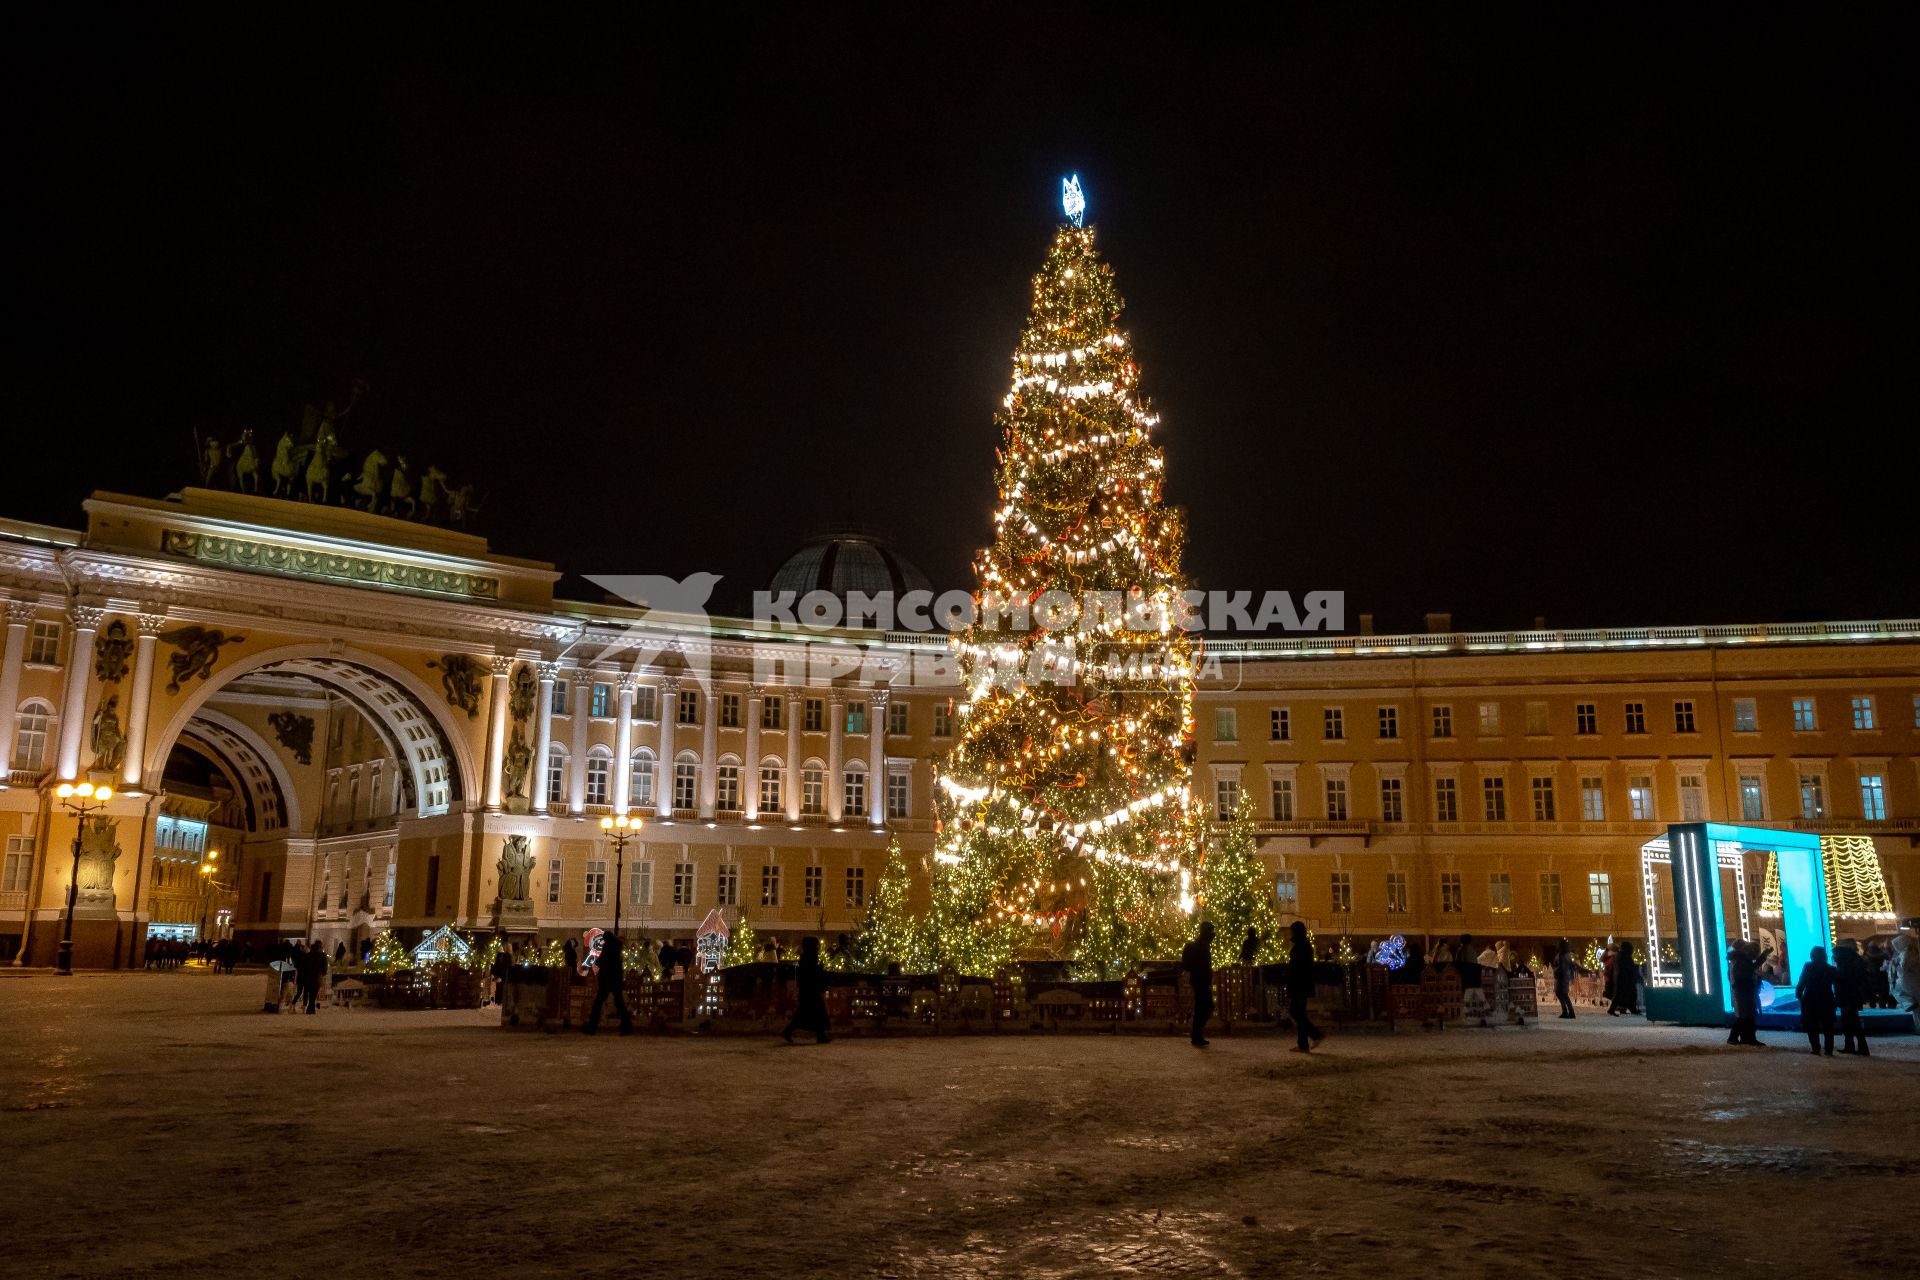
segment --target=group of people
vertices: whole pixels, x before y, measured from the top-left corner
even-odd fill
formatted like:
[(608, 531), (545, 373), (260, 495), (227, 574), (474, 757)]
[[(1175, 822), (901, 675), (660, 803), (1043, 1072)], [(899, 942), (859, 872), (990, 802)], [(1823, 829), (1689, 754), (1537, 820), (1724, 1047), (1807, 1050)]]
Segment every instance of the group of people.
[(320, 941), (316, 939), (310, 942), (296, 941), (283, 944), (271, 967), (280, 974), (279, 1002), (267, 1005), (267, 1010), (276, 1012), (288, 1004), (288, 986), (293, 987), (292, 1002), (310, 1015), (316, 1013), (320, 989), (330, 967), (328, 952)]
[[(1836, 943), (1831, 963), (1824, 948), (1812, 948), (1794, 989), (1799, 1002), (1802, 1027), (1808, 1038), (1811, 1055), (1833, 1056), (1834, 1050), (1836, 1013), (1844, 1041), (1843, 1054), (1866, 1056), (1870, 1055), (1860, 1014), (1875, 986), (1867, 961), (1854, 940), (1844, 939)], [(1759, 1043), (1750, 1035), (1745, 1044)]]
[(236, 963), (248, 963), (251, 958), (251, 947), (231, 939), (209, 940), (203, 939), (190, 941), (186, 939), (162, 937), (149, 933), (146, 938), (143, 951), (144, 969), (178, 969), (192, 959), (225, 973), (231, 973)]
[[(1324, 1039), (1324, 1034), (1311, 1019), (1308, 1003), (1314, 993), (1317, 962), (1305, 923), (1297, 920), (1291, 923), (1285, 982), (1291, 1020), (1296, 1032), (1295, 1052), (1308, 1053)], [(1206, 920), (1183, 950), (1180, 965), (1190, 980), (1193, 1002), (1190, 1041), (1195, 1048), (1206, 1048), (1210, 1043), (1203, 1032), (1214, 1011), (1214, 993), (1212, 947), (1216, 927)], [(1251, 926), (1240, 944), (1240, 963), (1251, 966), (1257, 958), (1262, 939)]]

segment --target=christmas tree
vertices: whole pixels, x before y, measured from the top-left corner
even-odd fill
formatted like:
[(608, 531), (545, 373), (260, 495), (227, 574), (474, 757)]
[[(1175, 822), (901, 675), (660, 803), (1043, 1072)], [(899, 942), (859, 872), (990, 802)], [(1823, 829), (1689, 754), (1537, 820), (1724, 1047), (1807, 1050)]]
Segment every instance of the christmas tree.
[(1199, 900), (1205, 918), (1213, 922), (1216, 930), (1212, 949), (1215, 966), (1239, 963), (1242, 944), (1249, 926), (1256, 930), (1259, 942), (1256, 963), (1274, 963), (1285, 959), (1279, 923), (1267, 885), (1265, 870), (1258, 857), (1254, 817), (1250, 801), (1243, 796), (1226, 829), (1206, 855), (1198, 874)]
[(383, 930), (375, 939), (366, 965), (367, 969), (388, 974), (412, 967), (412, 958), (391, 930)]
[(757, 935), (743, 914), (730, 933), (722, 967), (730, 967), (755, 963), (759, 957), (760, 946)]
[(996, 419), (1001, 431), (993, 544), (976, 556), (976, 616), (956, 642), (964, 692), (959, 739), (939, 774), (941, 826), (932, 928), (938, 963), (986, 974), (1021, 955), (1071, 958), (1089, 976), (1116, 976), (1142, 957), (1177, 953), (1199, 816), (1190, 804), (1193, 650), (1182, 624), (1181, 519), (1162, 503), (1163, 464), (1128, 337), (1117, 326), (1122, 307), (1110, 267), (1098, 260), (1076, 180), (1067, 186), (1068, 224), (1060, 227), (1033, 287), (1030, 315), (1014, 356), (1011, 388)]
[[(1830, 920), (1896, 920), (1874, 841), (1871, 836), (1823, 835), (1819, 837)], [(1777, 854), (1768, 853), (1760, 914), (1764, 917), (1779, 917), (1782, 911)]]
[(922, 943), (923, 929), (911, 912), (909, 901), (910, 876), (903, 853), (896, 839), (889, 845), (887, 865), (877, 883), (860, 930), (849, 947), (854, 961), (863, 971), (884, 972), (890, 964), (899, 964), (906, 971), (921, 971), (931, 966)]

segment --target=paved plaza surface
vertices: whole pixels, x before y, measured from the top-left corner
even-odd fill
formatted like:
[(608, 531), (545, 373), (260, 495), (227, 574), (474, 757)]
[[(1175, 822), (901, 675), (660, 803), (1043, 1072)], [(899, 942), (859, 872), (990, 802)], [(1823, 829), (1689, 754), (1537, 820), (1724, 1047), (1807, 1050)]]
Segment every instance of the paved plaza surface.
[(1811, 1059), (1800, 1036), (1766, 1032), (1771, 1050), (1727, 1050), (1719, 1034), (1590, 1017), (1518, 1029), (1336, 1034), (1309, 1058), (1275, 1035), (1220, 1037), (1203, 1053), (1175, 1036), (999, 1036), (841, 1040), (790, 1048), (768, 1039), (503, 1033), (490, 1012), (324, 1011), (316, 1017), (259, 1014), (262, 977), (182, 973), (0, 979), (0, 1202), (7, 1205), (6, 1273), (30, 1276), (1045, 1276), (1624, 1276), (1896, 1274), (1920, 1256), (1920, 1038), (1884, 1041), (1871, 1059)]

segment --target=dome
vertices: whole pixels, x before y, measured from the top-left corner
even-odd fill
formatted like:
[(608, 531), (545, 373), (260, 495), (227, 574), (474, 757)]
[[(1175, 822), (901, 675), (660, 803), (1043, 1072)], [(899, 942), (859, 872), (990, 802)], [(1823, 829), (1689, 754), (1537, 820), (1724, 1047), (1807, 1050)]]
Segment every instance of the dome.
[(824, 591), (845, 599), (848, 592), (859, 591), (870, 596), (885, 592), (931, 591), (931, 583), (917, 567), (894, 552), (884, 539), (870, 531), (838, 530), (816, 535), (773, 574), (769, 589), (775, 593), (793, 592), (796, 599), (809, 592)]

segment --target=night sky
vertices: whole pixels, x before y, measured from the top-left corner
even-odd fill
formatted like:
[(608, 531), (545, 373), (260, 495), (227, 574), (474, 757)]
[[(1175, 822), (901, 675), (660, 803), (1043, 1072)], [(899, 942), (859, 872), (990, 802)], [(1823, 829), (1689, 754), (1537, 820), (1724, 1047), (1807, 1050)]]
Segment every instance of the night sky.
[(974, 7), (937, 25), (904, 7), (772, 19), (743, 7), (709, 28), (590, 27), (559, 10), (396, 7), (387, 14), (261, 6), (115, 15), (63, 6), (67, 26), (9, 32), (7, 496), (0, 515), (72, 526), (91, 488), (159, 495), (190, 481), (194, 429), (226, 439), (249, 426), (267, 443), (358, 376), (372, 389), (344, 436), (476, 482), (494, 547), (585, 572), (727, 572), (719, 603), (738, 602), (814, 529), (848, 521), (880, 526), (942, 586), (971, 586), (967, 556), (989, 534), (996, 407), (1068, 171), (1080, 172), (1168, 450), (1169, 497), (1190, 512), (1189, 572), (1202, 587), (1340, 588), (1384, 630), (1417, 629), (1424, 610), (1450, 610), (1461, 628), (1920, 616), (1913, 552), (1913, 116), (1904, 40), (1868, 10), (1680, 13), (1451, 15), (1360, 6), (1256, 26), (1191, 8)]

